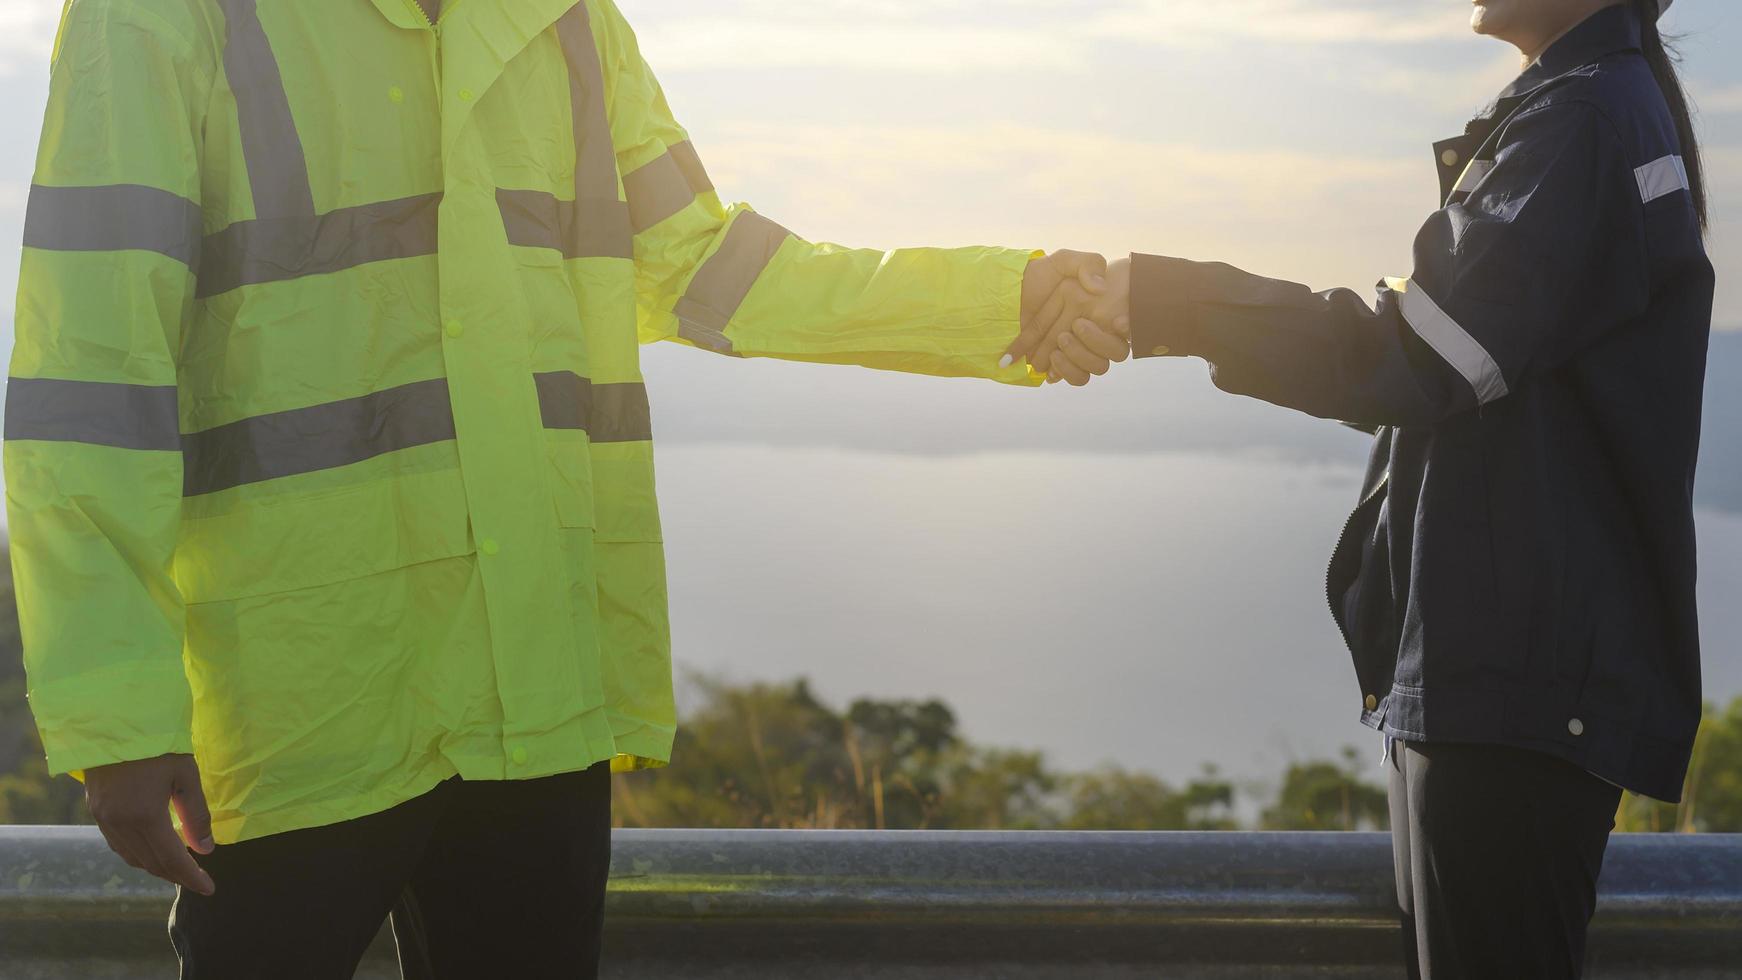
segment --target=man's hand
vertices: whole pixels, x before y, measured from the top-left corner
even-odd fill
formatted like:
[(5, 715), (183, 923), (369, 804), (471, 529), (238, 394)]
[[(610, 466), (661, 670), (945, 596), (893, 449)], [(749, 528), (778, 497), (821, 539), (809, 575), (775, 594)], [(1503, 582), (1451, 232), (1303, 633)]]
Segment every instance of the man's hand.
[(1061, 251), (1030, 264), (1024, 279), (1021, 333), (1001, 363), (1006, 366), (1025, 356), (1033, 368), (1048, 375), (1049, 383), (1064, 380), (1078, 387), (1087, 384), (1091, 376), (1106, 374), (1111, 364), (1129, 357), (1128, 313), (1119, 312), (1128, 306), (1129, 261), (1123, 259), (1110, 268), (1103, 256), (1091, 253)]
[(1057, 349), (1048, 356), (1051, 369), (1048, 373), (1055, 380), (1061, 377), (1076, 386), (1086, 384), (1090, 375), (1105, 375), (1111, 364), (1125, 361), (1131, 354), (1130, 327), (1130, 258), (1124, 258), (1110, 264), (1104, 277), (1105, 289), (1093, 301), (1088, 312), (1083, 316), (1070, 318), (1068, 311), (1056, 322), (1043, 345), (1052, 344)]
[[(88, 808), (111, 849), (129, 865), (203, 895), (214, 894), (214, 882), (189, 853), (189, 848), (202, 854), (212, 853), (211, 818), (201, 787), (198, 767), (192, 755), (165, 755), (156, 758), (97, 767), (84, 773)], [(167, 806), (174, 804), (187, 840), (177, 836)]]

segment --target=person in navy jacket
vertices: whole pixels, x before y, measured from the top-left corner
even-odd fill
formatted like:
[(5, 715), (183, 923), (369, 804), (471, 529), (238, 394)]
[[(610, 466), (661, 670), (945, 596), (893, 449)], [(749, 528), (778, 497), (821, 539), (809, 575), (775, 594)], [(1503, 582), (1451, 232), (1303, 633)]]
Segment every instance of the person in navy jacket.
[[(1387, 736), (1396, 863), (1412, 976), (1477, 978), (1578, 977), (1601, 864), (1622, 789), (1678, 801), (1702, 710), (1692, 498), (1715, 277), (1703, 245), (1704, 189), (1687, 103), (1656, 24), (1666, 0), (1476, 0), (1475, 30), (1518, 45), (1529, 66), (1462, 135), (1433, 146), (1443, 202), (1415, 239), (1413, 275), (1383, 281), (1374, 307), (1347, 289), (1321, 293), (1226, 266), (1139, 254), (1111, 266), (1096, 320), (1126, 327), (1136, 356), (1203, 357), (1219, 388), (1371, 430), (1377, 435), (1364, 488), (1329, 568), (1328, 600), (1353, 655), (1365, 723)], [(1075, 383), (1120, 358), (1105, 332), (1086, 319), (1019, 340), (1012, 353)]]

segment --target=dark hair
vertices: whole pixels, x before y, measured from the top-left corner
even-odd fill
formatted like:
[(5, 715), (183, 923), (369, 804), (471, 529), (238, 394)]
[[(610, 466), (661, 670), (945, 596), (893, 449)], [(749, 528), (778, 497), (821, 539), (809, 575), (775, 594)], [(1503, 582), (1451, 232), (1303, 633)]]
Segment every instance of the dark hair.
[(1641, 22), (1643, 52), (1674, 118), (1696, 210), (1702, 227), (1707, 225), (1708, 214), (1703, 165), (1689, 102), (1680, 80), (1677, 66), (1681, 58), (1671, 42), (1666, 42), (1657, 25), (1661, 10), (1659, 0), (1633, 0), (1633, 6)]

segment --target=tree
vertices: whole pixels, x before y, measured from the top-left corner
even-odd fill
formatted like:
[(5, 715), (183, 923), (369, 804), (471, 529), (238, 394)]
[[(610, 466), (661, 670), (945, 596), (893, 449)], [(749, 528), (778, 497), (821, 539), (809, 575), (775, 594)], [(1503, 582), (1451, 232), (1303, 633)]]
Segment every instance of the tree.
[(1360, 779), (1360, 754), (1354, 748), (1345, 748), (1342, 764), (1319, 761), (1292, 764), (1285, 775), (1277, 801), (1263, 812), (1262, 825), (1267, 830), (1331, 830), (1386, 829), (1389, 825), (1389, 809), (1386, 791)]
[(1742, 696), (1722, 710), (1716, 705), (1708, 705), (1694, 747), (1680, 805), (1671, 805), (1629, 793), (1624, 795), (1615, 821), (1618, 832), (1742, 832)]
[[(1041, 753), (975, 746), (960, 733), (954, 712), (942, 701), (858, 699), (842, 714), (819, 700), (806, 682), (736, 686), (704, 677), (692, 677), (696, 705), (680, 726), (673, 769), (616, 776), (616, 819), (631, 826), (875, 829), (1235, 830), (1235, 788), (1211, 766), (1180, 788), (1149, 774), (1111, 767), (1084, 773), (1058, 773)], [(82, 786), (68, 777), (48, 777), (40, 738), (29, 714), (10, 569), (0, 541), (0, 823), (88, 823)], [(1725, 709), (1709, 707), (1694, 750), (1682, 805), (1672, 806), (1632, 796), (1624, 797), (1616, 822), (1623, 831), (1742, 832), (1742, 697)], [(1385, 790), (1362, 781), (1358, 755), (1351, 748), (1341, 762), (1307, 761), (1289, 766), (1274, 803), (1262, 812), (1261, 827), (1280, 830), (1347, 830), (1388, 826)]]
[(937, 829), (1036, 830), (1054, 827), (1058, 821), (1049, 803), (1060, 782), (1057, 776), (1049, 770), (1041, 753), (1010, 750), (972, 750), (957, 752), (943, 762), (939, 798), (928, 826)]
[(941, 769), (965, 750), (953, 711), (941, 701), (881, 701), (862, 699), (853, 702), (846, 715), (844, 728), (847, 748), (855, 767), (855, 785), (861, 797), (869, 796), (870, 814), (863, 826), (875, 829), (907, 829), (934, 826), (942, 801)]
[(857, 701), (841, 716), (817, 700), (803, 679), (791, 684), (735, 687), (705, 677), (692, 678), (700, 702), (680, 730), (673, 769), (617, 776), (618, 819), (636, 826), (764, 827), (823, 829), (886, 829), (1043, 828), (1057, 823), (1049, 804), (1058, 782), (1039, 753), (977, 749), (959, 737), (953, 712), (940, 701)]
[(1221, 778), (1215, 766), (1206, 766), (1201, 776), (1178, 791), (1153, 775), (1112, 767), (1066, 778), (1069, 816), (1062, 825), (1068, 829), (1091, 830), (1224, 830), (1236, 827), (1232, 812), (1234, 786)]
[(49, 778), (40, 737), (26, 705), (26, 688), (10, 564), (0, 545), (0, 824), (57, 824), (89, 822), (81, 784), (69, 777)]
[(49, 778), (39, 741), (32, 738), (29, 749), (19, 757), (11, 771), (0, 773), (0, 824), (84, 824), (90, 822), (82, 785), (69, 777)]
[(774, 828), (834, 828), (863, 826), (864, 803), (847, 746), (844, 720), (819, 703), (802, 680), (793, 684), (733, 687), (703, 677), (692, 679), (702, 702), (681, 727), (675, 751), (683, 766), (681, 777), (673, 779), (669, 771), (625, 775), (617, 778), (620, 817), (637, 825)]

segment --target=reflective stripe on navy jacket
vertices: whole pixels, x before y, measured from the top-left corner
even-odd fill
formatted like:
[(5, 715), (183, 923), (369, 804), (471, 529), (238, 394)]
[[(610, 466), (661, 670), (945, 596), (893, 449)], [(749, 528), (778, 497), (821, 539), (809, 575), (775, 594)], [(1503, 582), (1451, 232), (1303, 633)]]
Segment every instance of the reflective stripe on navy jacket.
[(1347, 289), (1322, 293), (1221, 265), (1136, 255), (1133, 270), (1133, 335), (1139, 356), (1202, 356), (1222, 388), (1378, 431), (1362, 497), (1330, 565), (1328, 599), (1352, 650), (1367, 724), (1402, 739), (1498, 743), (1546, 751), (1638, 793), (1678, 800), (1701, 711), (1692, 498), (1714, 280), (1693, 204), (1675, 124), (1640, 48), (1640, 25), (1626, 4), (1604, 9), (1558, 42), (1459, 137), (1435, 146), (1445, 206), (1429, 218), (1415, 241), (1413, 277), (1383, 281), (1375, 309)]

